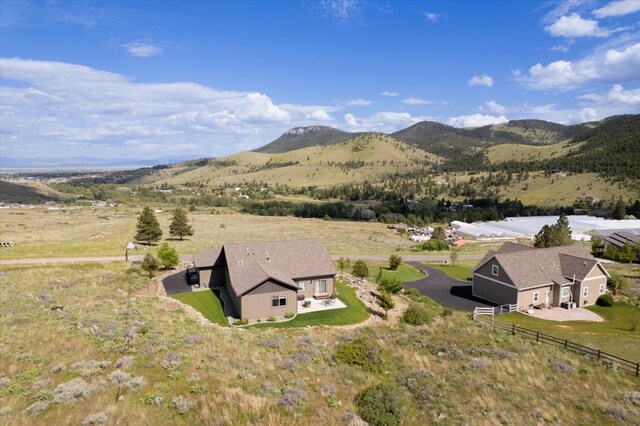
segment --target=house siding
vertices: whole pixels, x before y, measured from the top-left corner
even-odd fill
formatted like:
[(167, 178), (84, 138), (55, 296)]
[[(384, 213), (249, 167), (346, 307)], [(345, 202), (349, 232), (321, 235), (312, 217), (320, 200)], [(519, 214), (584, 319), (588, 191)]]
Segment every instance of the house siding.
[(305, 286), (305, 291), (299, 290), (297, 295), (302, 295), (306, 298), (312, 298), (315, 293), (315, 282), (318, 280), (327, 280), (327, 293), (332, 294), (334, 291), (334, 276), (319, 276), (321, 277), (316, 277), (300, 279), (295, 279), (296, 284), (304, 280)]
[(215, 266), (212, 268), (205, 268), (199, 269), (199, 281), (201, 286), (205, 286), (214, 288), (224, 286), (226, 282), (225, 274), (225, 270), (224, 266)]
[[(502, 267), (496, 259), (492, 257), (492, 259), (488, 261), (481, 267), (475, 272), (479, 274), (511, 285), (515, 285), (514, 284), (509, 277), (504, 271)], [(492, 269), (493, 265), (497, 265), (499, 267), (498, 276), (492, 274)]]
[[(578, 297), (574, 295), (574, 299), (578, 304), (578, 306), (586, 306), (594, 304), (597, 299), (600, 295), (599, 292), (599, 288), (600, 284), (605, 284), (605, 288), (606, 290), (607, 277), (603, 275), (599, 277), (594, 277), (591, 279), (580, 282)], [(587, 297), (583, 297), (583, 290), (586, 286), (588, 289), (588, 293)]]
[(473, 279), (473, 295), (500, 305), (505, 304), (513, 304), (517, 303), (518, 297), (518, 291), (515, 287), (511, 287), (506, 285), (502, 285), (474, 274)]
[[(527, 309), (532, 305), (536, 306), (544, 304), (546, 301), (545, 299), (547, 290), (552, 292), (551, 297), (553, 304), (553, 288), (552, 284), (547, 286), (544, 286), (533, 289), (525, 290), (520, 291), (518, 297), (518, 309), (523, 310)], [(536, 302), (534, 302), (534, 293), (539, 292), (539, 300)]]
[[(281, 317), (288, 313), (297, 313), (297, 306), (296, 291), (290, 288), (271, 282), (266, 282), (250, 292), (242, 296), (241, 301), (241, 317), (249, 319), (266, 318), (272, 316), (277, 317)], [(272, 296), (286, 296), (288, 305), (280, 307), (272, 307)], [(262, 291), (261, 286), (275, 291)]]

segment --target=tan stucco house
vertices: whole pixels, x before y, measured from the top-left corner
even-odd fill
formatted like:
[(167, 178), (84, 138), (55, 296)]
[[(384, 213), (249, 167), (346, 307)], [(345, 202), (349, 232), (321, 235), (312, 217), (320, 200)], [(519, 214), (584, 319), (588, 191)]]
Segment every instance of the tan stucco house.
[(299, 240), (271, 241), (227, 244), (219, 248), (205, 251), (194, 256), (194, 264), (198, 272), (201, 286), (220, 288), (227, 292), (240, 318), (252, 319), (283, 316), (288, 313), (297, 313), (298, 300), (309, 298), (328, 298), (334, 291), (334, 283), (336, 272), (327, 250), (319, 240), (313, 239)]
[(498, 252), (489, 251), (473, 270), (473, 280), (472, 291), (473, 295), (497, 304), (515, 304), (519, 310), (525, 310), (532, 306), (546, 305), (547, 306), (580, 307), (594, 304), (597, 298), (605, 293), (608, 273), (601, 263), (590, 254), (587, 247), (577, 244), (566, 246), (540, 249), (508, 242), (502, 245)]

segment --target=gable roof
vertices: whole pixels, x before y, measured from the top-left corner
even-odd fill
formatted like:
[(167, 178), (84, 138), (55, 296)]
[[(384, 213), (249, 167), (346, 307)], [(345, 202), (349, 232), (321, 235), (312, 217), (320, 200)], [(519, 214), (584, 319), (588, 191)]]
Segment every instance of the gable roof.
[(307, 239), (305, 240), (293, 240), (227, 244), (223, 247), (229, 273), (230, 284), (239, 297), (270, 278), (296, 289), (300, 288), (294, 281), (298, 279), (335, 275), (336, 272), (328, 252), (319, 239)]
[(196, 254), (193, 256), (194, 262), (194, 266), (198, 268), (211, 267), (217, 264), (223, 247), (218, 247), (211, 249)]
[(561, 284), (567, 284), (572, 282), (574, 275), (576, 280), (584, 279), (598, 262), (589, 252), (587, 247), (578, 244), (540, 249), (509, 243), (505, 243), (498, 253), (488, 254), (474, 270), (474, 271), (493, 258), (499, 263), (503, 270), (511, 279), (516, 288), (523, 289), (552, 283)]
[(631, 229), (626, 231), (619, 231), (603, 237), (603, 241), (604, 240), (610, 243), (619, 248), (623, 248), (625, 244), (640, 244), (640, 232), (634, 229)]

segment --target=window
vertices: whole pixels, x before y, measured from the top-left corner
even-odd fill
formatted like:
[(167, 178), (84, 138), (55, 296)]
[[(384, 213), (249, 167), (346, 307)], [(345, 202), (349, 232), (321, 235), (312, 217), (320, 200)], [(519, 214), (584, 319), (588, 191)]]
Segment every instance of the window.
[(327, 287), (326, 283), (327, 283), (326, 279), (322, 279), (324, 280), (316, 280), (315, 285), (315, 293), (326, 293), (327, 291)]
[(587, 297), (588, 295), (588, 287), (584, 287), (583, 290), (583, 297)]
[(562, 288), (562, 297), (568, 297), (570, 293), (570, 289), (569, 286), (565, 286), (563, 287)]
[(497, 265), (492, 265), (492, 275), (493, 275), (497, 276), (499, 273), (499, 266)]
[(272, 307), (279, 307), (286, 306), (287, 304), (287, 297), (285, 296), (273, 296), (272, 299)]
[(299, 281), (298, 284), (301, 289), (301, 291), (305, 291), (305, 281)]
[(599, 294), (603, 294), (605, 293), (605, 289), (606, 285), (604, 283), (599, 285)]
[(539, 292), (534, 292), (533, 295), (533, 302), (538, 302), (539, 300)]

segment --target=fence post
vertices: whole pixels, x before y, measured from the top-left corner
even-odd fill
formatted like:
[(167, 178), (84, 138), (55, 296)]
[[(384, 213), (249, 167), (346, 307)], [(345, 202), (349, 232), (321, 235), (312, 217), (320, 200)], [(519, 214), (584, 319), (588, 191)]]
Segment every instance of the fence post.
[(539, 342), (539, 331), (536, 331), (536, 342)]
[(565, 339), (565, 343), (564, 348), (567, 349), (568, 345), (568, 341), (569, 340)]
[(636, 377), (640, 376), (640, 362), (639, 362), (637, 363), (636, 364)]
[(515, 334), (515, 324), (512, 324), (512, 334)]
[(598, 348), (597, 359), (600, 360), (601, 352), (600, 348), (599, 350)]

